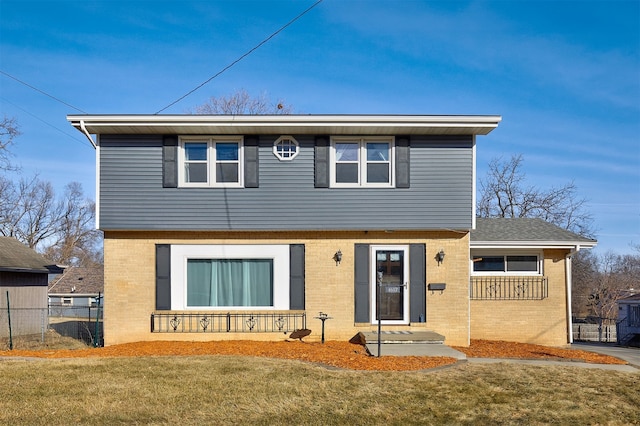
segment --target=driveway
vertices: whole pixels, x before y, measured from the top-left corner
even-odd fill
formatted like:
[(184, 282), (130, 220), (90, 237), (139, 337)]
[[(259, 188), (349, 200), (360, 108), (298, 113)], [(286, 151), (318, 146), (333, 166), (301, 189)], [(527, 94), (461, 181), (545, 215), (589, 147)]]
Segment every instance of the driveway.
[(640, 369), (640, 348), (628, 347), (623, 347), (610, 344), (587, 342), (574, 342), (571, 346), (572, 349), (578, 349), (612, 356), (626, 361), (631, 365)]

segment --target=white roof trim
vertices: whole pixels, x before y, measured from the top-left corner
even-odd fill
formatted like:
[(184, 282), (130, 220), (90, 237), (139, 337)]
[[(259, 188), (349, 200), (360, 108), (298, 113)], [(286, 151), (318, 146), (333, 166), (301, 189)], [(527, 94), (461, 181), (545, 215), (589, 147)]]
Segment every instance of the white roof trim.
[(286, 134), (290, 133), (307, 134), (326, 132), (334, 134), (359, 134), (365, 132), (371, 134), (393, 134), (397, 133), (418, 134), (487, 134), (497, 127), (502, 118), (494, 115), (362, 115), (140, 115), (68, 115), (67, 120), (80, 131), (96, 134), (107, 133), (118, 134), (133, 133), (137, 134), (146, 133), (153, 134), (170, 133), (201, 133), (206, 130), (216, 133), (245, 133), (249, 131), (270, 134)]
[(596, 246), (598, 242), (584, 242), (556, 241), (481, 241), (473, 242), (470, 242), (470, 249), (506, 248), (520, 248), (524, 249), (529, 248), (553, 248), (564, 249), (583, 248), (588, 249)]

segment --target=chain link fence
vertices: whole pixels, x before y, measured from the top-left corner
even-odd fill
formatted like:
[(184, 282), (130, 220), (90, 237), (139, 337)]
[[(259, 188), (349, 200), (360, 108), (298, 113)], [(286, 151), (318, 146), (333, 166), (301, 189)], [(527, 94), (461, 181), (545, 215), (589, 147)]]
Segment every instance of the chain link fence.
[(23, 343), (38, 342), (44, 344), (49, 336), (54, 332), (59, 336), (72, 338), (93, 346), (103, 346), (103, 312), (102, 307), (76, 306), (67, 306), (59, 304), (51, 304), (46, 308), (14, 308), (0, 307), (0, 350), (13, 346), (11, 341), (19, 341)]

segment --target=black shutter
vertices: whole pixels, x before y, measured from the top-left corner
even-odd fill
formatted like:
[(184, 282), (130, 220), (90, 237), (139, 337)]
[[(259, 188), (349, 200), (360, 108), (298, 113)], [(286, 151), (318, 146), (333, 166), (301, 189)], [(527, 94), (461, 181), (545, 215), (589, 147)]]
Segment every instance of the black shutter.
[(163, 187), (168, 188), (176, 188), (178, 185), (177, 153), (178, 145), (178, 137), (175, 135), (165, 135), (163, 138), (163, 149), (162, 153), (163, 169)]
[(396, 136), (395, 147), (395, 155), (396, 185), (395, 183), (396, 188), (410, 188), (410, 140), (408, 136)]
[(369, 263), (370, 259), (369, 252), (369, 244), (355, 244), (355, 253), (354, 257), (355, 261), (355, 309), (355, 323), (371, 323), (370, 308), (370, 294), (369, 271)]
[(330, 169), (329, 150), (330, 148), (328, 136), (317, 136), (315, 140), (315, 188), (328, 188), (330, 185)]
[(156, 244), (156, 310), (171, 310), (171, 272), (170, 268), (171, 252), (170, 245), (166, 244)]
[(289, 309), (294, 310), (305, 310), (305, 248), (304, 244), (292, 244), (290, 247), (290, 294)]
[(244, 139), (244, 187), (249, 188), (255, 188), (259, 187), (259, 138), (256, 136), (246, 136)]
[(409, 272), (410, 278), (409, 282), (410, 304), (410, 322), (415, 323), (422, 321), (426, 321), (426, 252), (424, 244), (410, 244), (409, 251), (410, 270)]

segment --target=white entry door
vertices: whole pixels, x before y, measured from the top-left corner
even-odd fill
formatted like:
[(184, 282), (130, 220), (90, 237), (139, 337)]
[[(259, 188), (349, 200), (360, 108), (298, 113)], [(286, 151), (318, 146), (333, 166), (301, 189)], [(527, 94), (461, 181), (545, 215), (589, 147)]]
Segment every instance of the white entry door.
[(372, 299), (372, 323), (377, 323), (379, 317), (383, 324), (409, 324), (409, 301), (408, 282), (409, 272), (408, 268), (409, 256), (408, 246), (371, 246), (371, 274), (370, 278)]

